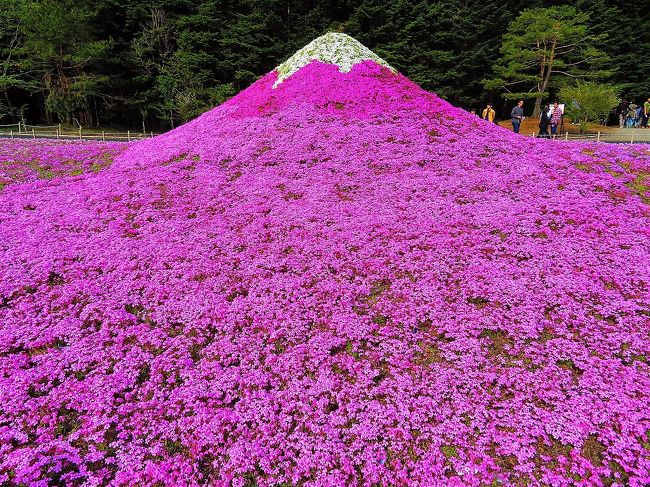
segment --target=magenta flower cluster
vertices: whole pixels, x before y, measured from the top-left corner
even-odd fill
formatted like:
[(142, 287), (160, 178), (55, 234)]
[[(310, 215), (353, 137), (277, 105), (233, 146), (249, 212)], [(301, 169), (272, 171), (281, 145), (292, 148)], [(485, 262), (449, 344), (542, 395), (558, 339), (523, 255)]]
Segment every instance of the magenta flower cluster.
[(539, 141), (521, 137), (457, 109), (403, 77), (367, 61), (342, 74), (335, 66), (313, 62), (272, 89), (277, 73), (271, 73), (230, 101), (169, 134), (123, 147), (94, 144), (61, 145), (7, 141), (0, 143), (2, 177), (13, 179), (34, 156), (34, 165), (51, 164), (52, 151), (63, 151), (82, 168), (99, 154), (117, 154), (111, 168), (6, 186), (0, 194), (0, 483), (36, 485), (336, 485), (464, 485), (641, 486), (650, 483), (649, 209), (645, 183), (650, 169), (650, 150), (645, 146)]
[(109, 166), (116, 155), (126, 148), (128, 144), (112, 142), (94, 142), (80, 143), (68, 141), (18, 139), (16, 140), (4, 140), (0, 145), (0, 190), (9, 184), (19, 182), (29, 182), (43, 179), (47, 180), (63, 176), (71, 176), (80, 175), (87, 172), (97, 172)]

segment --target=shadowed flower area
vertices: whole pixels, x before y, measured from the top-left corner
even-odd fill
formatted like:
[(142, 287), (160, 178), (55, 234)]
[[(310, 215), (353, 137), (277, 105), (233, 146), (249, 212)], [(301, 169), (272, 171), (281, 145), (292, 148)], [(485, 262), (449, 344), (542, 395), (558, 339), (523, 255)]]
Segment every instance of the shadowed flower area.
[[(0, 483), (219, 485), (647, 485), (650, 480), (649, 273), (649, 213), (645, 182), (650, 166), (649, 147), (529, 140), (457, 109), (373, 60), (356, 63), (348, 73), (314, 60), (273, 88), (278, 72), (272, 72), (223, 105), (168, 134), (121, 148), (111, 167), (100, 172), (6, 186), (0, 196)], [(23, 155), (7, 165), (7, 152), (28, 145), (2, 141), (3, 175), (25, 165)], [(109, 146), (64, 146), (74, 154), (86, 148), (95, 155)], [(33, 144), (38, 159), (49, 147)]]

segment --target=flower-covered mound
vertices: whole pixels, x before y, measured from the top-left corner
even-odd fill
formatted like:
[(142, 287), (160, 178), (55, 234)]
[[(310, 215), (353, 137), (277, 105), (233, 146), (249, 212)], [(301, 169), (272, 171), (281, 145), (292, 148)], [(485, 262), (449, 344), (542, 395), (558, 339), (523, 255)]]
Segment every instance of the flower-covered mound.
[(272, 72), (229, 102), (164, 136), (130, 145), (107, 170), (5, 187), (0, 200), (0, 484), (219, 485), (646, 485), (650, 482), (649, 254), (647, 187), (650, 153), (647, 147), (538, 141), (517, 136), (453, 107), (372, 60), (355, 64), (348, 73), (316, 60), (273, 88), (278, 73)]

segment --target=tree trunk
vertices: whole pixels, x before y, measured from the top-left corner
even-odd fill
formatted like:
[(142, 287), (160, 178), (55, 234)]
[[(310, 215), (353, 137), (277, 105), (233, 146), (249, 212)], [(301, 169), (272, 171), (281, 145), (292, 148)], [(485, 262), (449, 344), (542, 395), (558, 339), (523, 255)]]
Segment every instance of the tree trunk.
[[(557, 39), (554, 39), (551, 48), (551, 50), (547, 66), (543, 65), (547, 62), (545, 56), (542, 65), (542, 77), (541, 75), (542, 83), (539, 89), (540, 93), (545, 92), (548, 85), (551, 77), (552, 69), (555, 57), (555, 49), (557, 45)], [(533, 117), (539, 117), (541, 113), (541, 103), (544, 95), (538, 95), (535, 100), (535, 104), (533, 113)]]
[(93, 97), (93, 117), (95, 126), (99, 128), (100, 124), (97, 106), (97, 101), (96, 97)]
[(541, 113), (541, 108), (542, 96), (539, 96), (535, 98), (535, 102), (532, 117), (535, 118), (539, 118), (539, 117)]
[(39, 103), (40, 119), (39, 121), (42, 122), (49, 123), (51, 117), (46, 105), (47, 97), (45, 91), (42, 91), (40, 97), (41, 103)]
[(8, 95), (8, 93), (6, 89), (5, 89), (3, 94), (6, 100), (8, 111), (9, 116), (11, 121), (12, 121), (16, 118), (15, 116), (16, 114), (14, 113), (15, 111), (12, 103)]
[[(549, 65), (540, 90), (541, 93), (545, 92), (549, 82), (551, 76), (552, 66)], [(533, 116), (539, 117), (541, 110), (541, 103), (544, 95), (540, 95), (536, 98)], [(551, 59), (552, 62), (552, 56)]]

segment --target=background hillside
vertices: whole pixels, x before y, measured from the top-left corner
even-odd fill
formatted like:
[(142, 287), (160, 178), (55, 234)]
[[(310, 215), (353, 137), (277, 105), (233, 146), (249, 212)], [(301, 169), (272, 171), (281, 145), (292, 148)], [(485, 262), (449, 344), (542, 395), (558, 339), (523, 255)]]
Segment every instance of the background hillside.
[(135, 0), (4, 0), (0, 5), (0, 124), (9, 124), (25, 118), (31, 124), (63, 123), (76, 124), (75, 118), (82, 126), (110, 125), (134, 128), (166, 129), (190, 119), (234, 95), (288, 57), (294, 51), (325, 31), (336, 30), (351, 34), (415, 82), (457, 106), (475, 110), (493, 98), (502, 117), (509, 108), (498, 92), (485, 92), (482, 80), (491, 75), (505, 31), (523, 8), (569, 4), (589, 14), (589, 27), (594, 34), (605, 34), (597, 47), (608, 54), (616, 71), (611, 81), (621, 86), (625, 96), (645, 99), (650, 93), (650, 59), (650, 16), (644, 2), (592, 0), (563, 1), (467, 0), (444, 0), (429, 2), (410, 0), (366, 0), (358, 2), (335, 0), (316, 2), (288, 0), (160, 0), (155, 2)]

